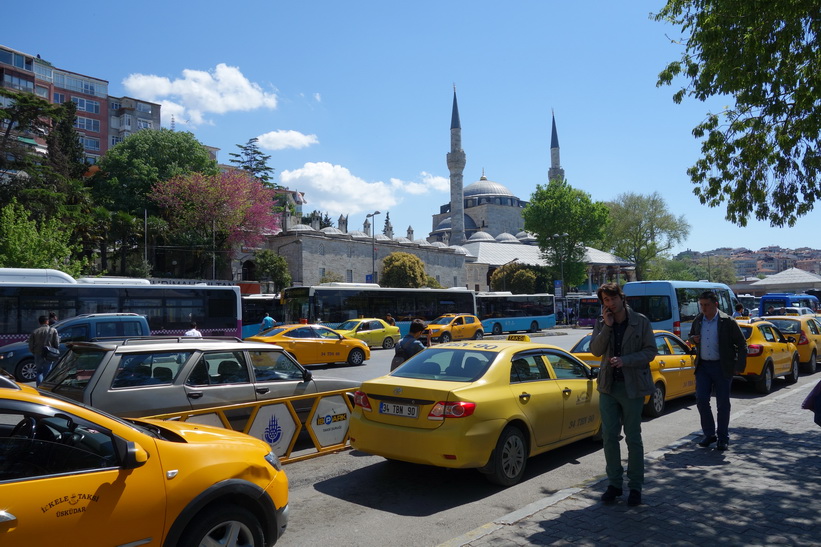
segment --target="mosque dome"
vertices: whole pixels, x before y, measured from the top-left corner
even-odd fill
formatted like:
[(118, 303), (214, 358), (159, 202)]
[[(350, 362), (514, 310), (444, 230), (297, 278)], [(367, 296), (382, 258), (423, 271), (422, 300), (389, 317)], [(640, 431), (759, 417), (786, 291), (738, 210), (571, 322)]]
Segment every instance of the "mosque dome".
[(495, 241), (494, 237), (490, 234), (486, 232), (482, 231), (477, 231), (469, 237), (468, 241), (472, 242), (483, 241)]
[(529, 232), (524, 231), (520, 231), (520, 232), (516, 234), (516, 238), (520, 241), (524, 243), (528, 243), (535, 242), (537, 239), (535, 235)]
[(362, 231), (353, 231), (348, 234), (349, 235), (354, 239), (371, 239), (371, 236)]
[(399, 237), (394, 238), (394, 241), (400, 244), (406, 245), (414, 243), (407, 238), (401, 236)]
[[(451, 228), (451, 217), (448, 217), (441, 220), (434, 231), (434, 232), (445, 231), (449, 231)], [(474, 220), (468, 215), (464, 215), (465, 230), (469, 231), (477, 229), (477, 226)]]
[(337, 228), (333, 227), (327, 227), (320, 229), (320, 233), (321, 232), (327, 235), (345, 235), (342, 231)]
[(421, 247), (428, 247), (432, 246), (431, 243), (424, 239), (418, 239), (420, 240), (416, 240), (412, 243), (418, 244)]
[(515, 197), (513, 193), (510, 190), (500, 183), (488, 180), (483, 174), (480, 180), (471, 184), (464, 188), (464, 197), (495, 196), (500, 196)]
[(289, 227), (287, 231), (298, 232), (304, 232), (311, 231), (311, 232), (315, 231), (312, 227), (304, 224), (297, 224), (290, 227)]
[(387, 235), (379, 233), (375, 235), (375, 239), (378, 241), (393, 241)]
[(521, 243), (516, 237), (509, 233), (503, 232), (496, 236), (495, 241), (502, 243), (513, 243), (517, 244)]
[(459, 254), (468, 256), (472, 256), (468, 250), (464, 247), (456, 245), (452, 245), (447, 248), (453, 249), (456, 254)]
[(447, 247), (443, 242), (439, 241), (434, 241), (436, 242), (431, 243), (431, 246), (441, 248), (445, 248)]

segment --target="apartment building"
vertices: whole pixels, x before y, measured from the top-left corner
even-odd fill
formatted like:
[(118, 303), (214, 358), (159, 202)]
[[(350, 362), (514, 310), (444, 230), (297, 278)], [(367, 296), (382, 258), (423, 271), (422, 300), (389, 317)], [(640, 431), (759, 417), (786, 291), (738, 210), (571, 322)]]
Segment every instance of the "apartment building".
[[(93, 163), (110, 148), (132, 133), (145, 128), (159, 129), (161, 117), (161, 105), (129, 97), (112, 97), (108, 95), (109, 81), (55, 67), (38, 55), (27, 54), (0, 44), (0, 84), (4, 87), (18, 91), (30, 92), (54, 104), (61, 104), (67, 101), (75, 102), (77, 109), (74, 125), (83, 145), (87, 161)], [(42, 134), (22, 137), (30, 139), (36, 150), (45, 153), (45, 142)]]

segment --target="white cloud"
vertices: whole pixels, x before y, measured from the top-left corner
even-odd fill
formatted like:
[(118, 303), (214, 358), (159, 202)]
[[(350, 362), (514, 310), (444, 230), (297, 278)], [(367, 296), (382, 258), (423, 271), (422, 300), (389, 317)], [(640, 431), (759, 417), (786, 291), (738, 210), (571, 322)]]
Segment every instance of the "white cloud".
[(330, 214), (332, 218), (341, 214), (354, 214), (381, 208), (388, 209), (399, 202), (391, 186), (381, 181), (368, 182), (352, 174), (347, 168), (325, 162), (308, 162), (300, 169), (282, 171), (280, 175), (280, 181), (286, 187), (304, 192), (311, 206), (311, 210), (316, 209)]
[(450, 182), (448, 178), (434, 175), (423, 171), (421, 174), (421, 181), (406, 181), (391, 177), (390, 182), (395, 191), (403, 191), (409, 194), (416, 195), (421, 195), (433, 192), (449, 192), (450, 188)]
[(276, 130), (258, 136), (258, 143), (261, 148), (272, 150), (297, 149), (305, 148), (311, 145), (320, 143), (317, 136), (313, 134), (308, 135), (292, 130)]
[(315, 102), (320, 102), (322, 101), (321, 94), (317, 92), (318, 93), (314, 93), (314, 99), (317, 101)]
[(193, 124), (204, 123), (207, 113), (222, 114), (234, 111), (248, 111), (263, 108), (274, 109), (278, 106), (276, 93), (263, 91), (259, 84), (249, 81), (242, 73), (239, 68), (220, 63), (213, 70), (207, 71), (188, 69), (183, 70), (182, 77), (174, 80), (156, 75), (131, 74), (122, 81), (128, 94), (137, 96), (148, 100), (176, 106), (175, 118)]

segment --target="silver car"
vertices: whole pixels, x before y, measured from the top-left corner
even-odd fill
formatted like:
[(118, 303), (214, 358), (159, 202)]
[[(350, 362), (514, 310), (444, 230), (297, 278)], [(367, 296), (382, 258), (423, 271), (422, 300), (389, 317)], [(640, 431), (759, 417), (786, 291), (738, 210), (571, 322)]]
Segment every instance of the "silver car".
[[(41, 388), (118, 416), (140, 417), (181, 411), (358, 387), (360, 382), (339, 378), (316, 378), (280, 347), (270, 344), (202, 338), (142, 338), (117, 341), (83, 342), (70, 345), (70, 350), (57, 364), (42, 384)], [(313, 397), (295, 402), (295, 409), (303, 420), (313, 402)]]

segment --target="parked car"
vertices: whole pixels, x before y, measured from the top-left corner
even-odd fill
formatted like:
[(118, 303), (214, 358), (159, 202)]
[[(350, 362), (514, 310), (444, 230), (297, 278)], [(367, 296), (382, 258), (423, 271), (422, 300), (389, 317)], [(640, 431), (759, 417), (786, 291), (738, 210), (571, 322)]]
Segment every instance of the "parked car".
[(476, 468), (492, 482), (509, 487), (522, 479), (528, 457), (598, 434), (601, 425), (594, 371), (564, 350), (553, 346), (532, 343), (526, 335), (512, 335), (503, 341), (473, 341), (442, 343), (419, 352), (388, 375), (365, 382), (355, 394), (355, 406), (350, 425), (350, 441), (355, 449), (394, 460), (452, 468)]
[[(660, 416), (664, 411), (666, 401), (677, 398), (695, 394), (695, 351), (682, 339), (670, 332), (656, 329), (654, 333), (658, 354), (650, 363), (651, 372), (656, 389), (651, 396), (646, 397), (643, 412), (646, 416), (655, 417)], [(596, 370), (600, 367), (600, 357), (596, 357), (591, 354), (589, 348), (592, 334), (587, 334), (569, 351), (574, 355)]]
[(784, 336), (794, 339), (799, 355), (799, 359), (804, 371), (808, 373), (815, 373), (819, 354), (821, 354), (821, 324), (816, 317), (804, 314), (799, 316), (768, 316), (766, 320), (776, 326)]
[(292, 324), (276, 326), (257, 335), (247, 338), (246, 341), (260, 342), (275, 344), (283, 348), (295, 357), (301, 365), (346, 362), (351, 365), (360, 365), (366, 360), (370, 358), (370, 350), (367, 344), (363, 341), (345, 337), (331, 329), (321, 325)]
[[(104, 337), (124, 337), (147, 336), (151, 333), (145, 316), (133, 313), (96, 313), (94, 314), (83, 314), (62, 320), (52, 325), (57, 329), (60, 340), (60, 352), (62, 356), (67, 350), (67, 343), (72, 342), (84, 341)], [(12, 373), (19, 382), (34, 382), (38, 372), (34, 364), (34, 358), (29, 350), (27, 342), (17, 342), (0, 347), (0, 367)]]
[[(355, 388), (360, 382), (339, 378), (316, 378), (280, 347), (268, 344), (205, 338), (158, 338), (72, 343), (70, 350), (47, 376), (40, 388), (95, 407), (119, 416), (136, 417), (328, 391)], [(299, 414), (306, 415), (313, 401), (305, 398), (294, 405)]]
[(773, 377), (784, 376), (788, 383), (795, 383), (799, 375), (799, 356), (796, 344), (787, 339), (776, 326), (768, 321), (761, 320), (753, 321), (737, 320), (742, 331), (747, 341), (747, 358), (745, 370), (738, 376), (754, 384), (756, 391), (765, 395), (772, 390)]
[(90, 547), (120, 545), (273, 545), (285, 530), (288, 517), (288, 481), (278, 459), (267, 443), (238, 432), (195, 423), (152, 420), (122, 420), (88, 407), (48, 395), (0, 375), (0, 535), (3, 545), (20, 546), (72, 544)]
[(452, 340), (469, 339), (482, 339), (484, 334), (481, 322), (476, 316), (468, 314), (445, 314), (429, 322), (424, 332), (423, 337), (429, 337), (431, 341), (446, 343)]
[(385, 349), (389, 349), (394, 347), (401, 337), (399, 327), (390, 325), (382, 319), (374, 318), (364, 318), (362, 319), (353, 319), (346, 321), (339, 325), (333, 330), (344, 336), (361, 340), (371, 347), (381, 347)]

